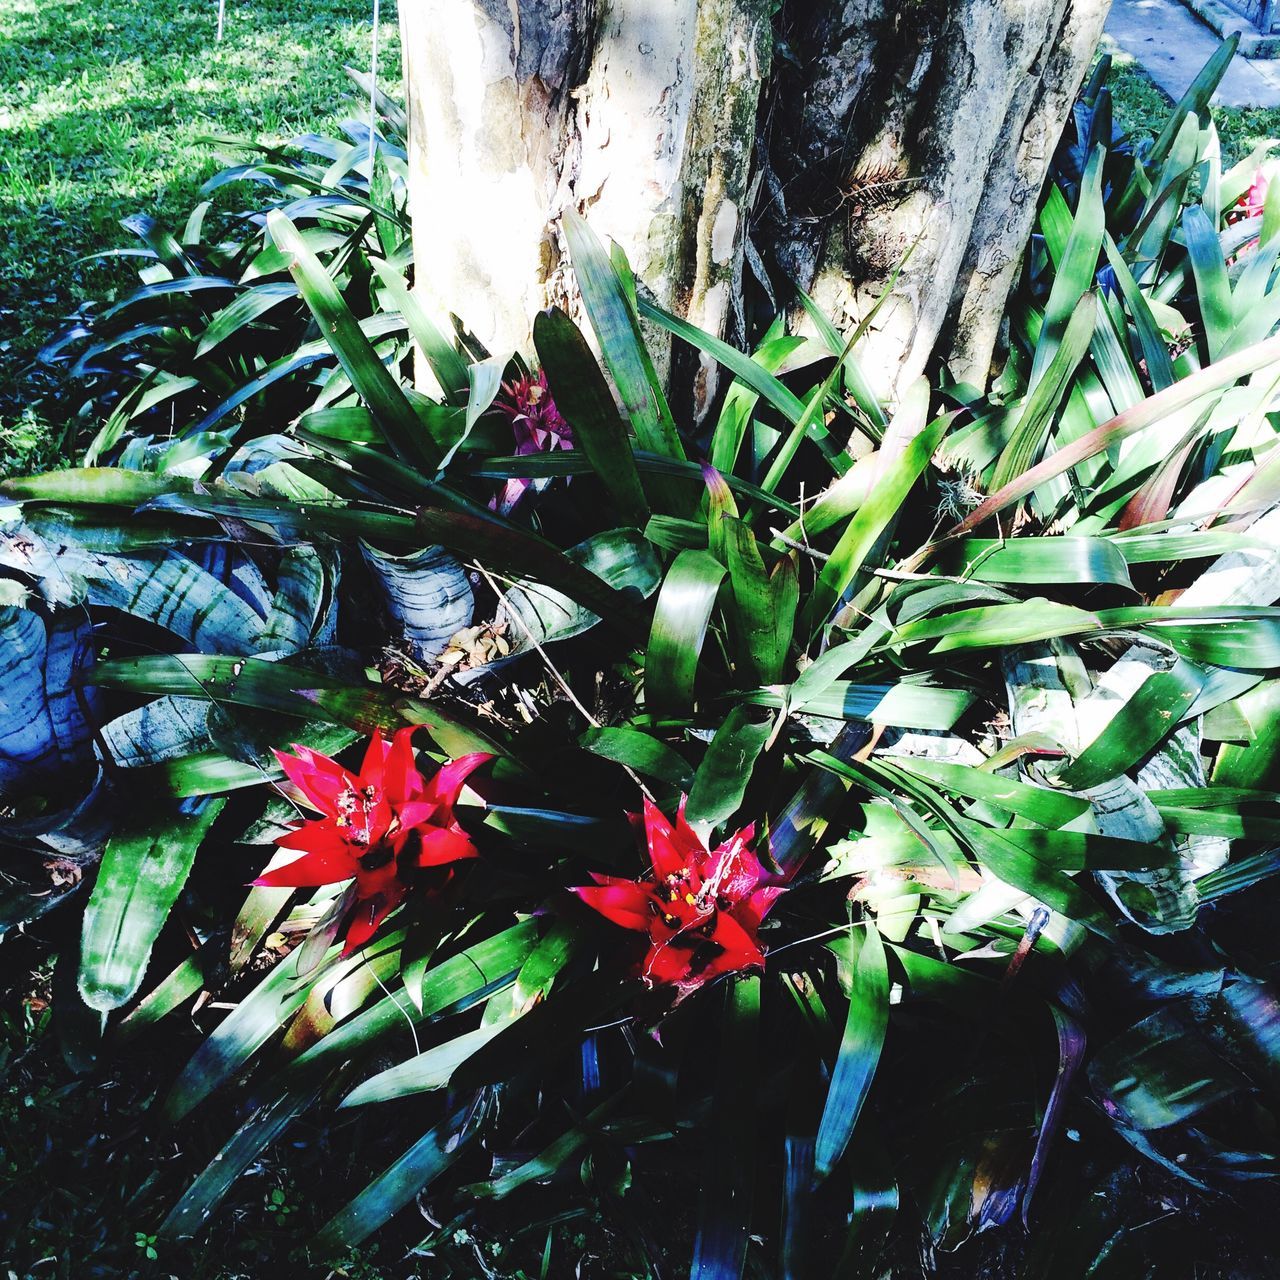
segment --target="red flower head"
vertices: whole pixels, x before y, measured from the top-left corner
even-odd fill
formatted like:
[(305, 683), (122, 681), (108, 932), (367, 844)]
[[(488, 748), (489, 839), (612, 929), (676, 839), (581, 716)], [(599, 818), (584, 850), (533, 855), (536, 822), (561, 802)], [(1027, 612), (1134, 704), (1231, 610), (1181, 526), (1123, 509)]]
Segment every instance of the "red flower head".
[(358, 776), (331, 759), (295, 743), (296, 755), (275, 753), (286, 774), (322, 818), (309, 820), (276, 841), (282, 848), (302, 850), (304, 855), (259, 877), (254, 884), (276, 887), (312, 887), (355, 879), (356, 903), (347, 927), (345, 952), (349, 953), (369, 940), (388, 913), (403, 901), (419, 869), (444, 869), (444, 881), (452, 875), (451, 864), (478, 856), (472, 842), (455, 818), (454, 808), (467, 776), (492, 757), (482, 753), (469, 754), (443, 766), (427, 781), (418, 770), (411, 742), (416, 726), (398, 730), (389, 744), (378, 730), (371, 739)]
[[(516, 381), (502, 384), (501, 393), (493, 405), (510, 419), (516, 442), (515, 455), (524, 456), (558, 448), (567, 450), (573, 447), (572, 430), (561, 414), (550, 394), (545, 372), (540, 370), (536, 377), (525, 376)], [(525, 478), (514, 478), (507, 481), (496, 507), (504, 514), (510, 512), (533, 482)]]
[(665, 984), (677, 987), (678, 1000), (722, 974), (764, 966), (764, 955), (758, 936), (759, 926), (785, 887), (769, 876), (750, 847), (755, 826), (745, 827), (710, 852), (685, 820), (683, 799), (674, 825), (646, 798), (643, 821), (654, 878), (636, 881), (595, 874), (596, 886), (573, 889), (584, 902), (619, 926), (648, 935), (649, 948), (640, 966), (640, 975), (648, 985)]

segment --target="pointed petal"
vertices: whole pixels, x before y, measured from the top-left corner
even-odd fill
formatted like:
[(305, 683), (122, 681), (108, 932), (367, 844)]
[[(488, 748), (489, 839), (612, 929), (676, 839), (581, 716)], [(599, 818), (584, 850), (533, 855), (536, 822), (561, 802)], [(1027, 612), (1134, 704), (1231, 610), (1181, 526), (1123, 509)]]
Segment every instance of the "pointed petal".
[(289, 863), (265, 872), (252, 883), (256, 885), (275, 887), (315, 887), (344, 881), (352, 878), (355, 870), (348, 857), (336, 857), (331, 854), (322, 852), (308, 852)]
[[(730, 970), (764, 965), (764, 956), (753, 930), (750, 931), (726, 912), (719, 912), (710, 939), (724, 949), (724, 955), (716, 959), (723, 961), (727, 956), (733, 960)], [(730, 971), (721, 967), (718, 971)]]
[(343, 955), (349, 955), (369, 941), (386, 917), (403, 900), (404, 890), (397, 896), (391, 893), (380, 898), (359, 901), (353, 909), (348, 923)]
[(736, 911), (737, 916), (753, 928), (757, 928), (766, 917), (778, 898), (787, 891), (785, 886), (773, 885), (759, 888), (740, 904)]
[(417, 768), (415, 755), (411, 739), (419, 726), (408, 726), (397, 731), (384, 756), (382, 786), (387, 797), (394, 806), (399, 806), (423, 792), (425, 783)]
[(653, 802), (646, 795), (643, 802), (643, 824), (649, 855), (658, 882), (665, 881), (668, 876), (678, 873), (686, 867), (686, 859), (682, 857), (677, 845), (674, 831), (670, 823)]
[(276, 757), (289, 780), (298, 788), (314, 808), (332, 817), (337, 815), (336, 799), (347, 787), (356, 785), (356, 781), (345, 769), (329, 758), (295, 743), (296, 755), (275, 751)]
[(691, 975), (689, 964), (691, 951), (666, 941), (653, 943), (645, 957), (641, 967), (641, 976), (648, 985), (672, 985), (683, 988), (687, 984), (698, 985), (698, 980)]
[(279, 847), (336, 856), (353, 857), (352, 849), (345, 837), (344, 831), (331, 819), (307, 820), (293, 830), (277, 838), (276, 843)]
[(389, 748), (384, 739), (380, 729), (376, 729), (370, 739), (359, 770), (359, 781), (362, 786), (382, 787), (384, 762)]
[(419, 867), (439, 866), (458, 861), (478, 857), (477, 852), (470, 838), (463, 831), (442, 827), (418, 828), (420, 842), (416, 860)]
[(443, 806), (432, 800), (416, 799), (398, 807), (397, 812), (400, 829), (406, 831), (416, 827), (429, 825), (440, 826), (449, 824), (450, 815), (443, 812)]
[(611, 884), (594, 886), (574, 887), (571, 891), (586, 904), (614, 923), (626, 929), (647, 932), (651, 915), (650, 903), (652, 899), (650, 893), (633, 881), (620, 881)]
[(494, 757), (488, 753), (472, 753), (458, 758), (441, 767), (427, 783), (421, 798), (434, 801), (444, 806), (450, 814), (468, 777), (478, 768)]

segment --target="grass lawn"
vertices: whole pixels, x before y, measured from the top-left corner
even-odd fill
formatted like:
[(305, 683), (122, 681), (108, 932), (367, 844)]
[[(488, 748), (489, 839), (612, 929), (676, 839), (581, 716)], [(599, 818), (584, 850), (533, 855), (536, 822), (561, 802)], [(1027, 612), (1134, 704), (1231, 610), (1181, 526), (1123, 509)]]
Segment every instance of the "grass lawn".
[[(1104, 35), (1101, 49), (1113, 56), (1113, 68), (1109, 81), (1112, 91), (1117, 126), (1136, 139), (1144, 136), (1154, 138), (1159, 126), (1166, 118), (1171, 99), (1155, 84), (1135, 60)], [(1224, 163), (1230, 165), (1243, 158), (1261, 141), (1272, 138), (1280, 139), (1280, 108), (1249, 108), (1214, 106), (1213, 114), (1223, 151)]]
[[(0, 471), (50, 464), (48, 434), (31, 400), (42, 390), (28, 371), (34, 354), (85, 297), (105, 297), (131, 279), (128, 262), (80, 262), (85, 255), (134, 242), (119, 226), (119, 219), (140, 210), (173, 223), (176, 232), (198, 199), (199, 185), (221, 167), (206, 135), (246, 135), (275, 142), (305, 131), (334, 131), (340, 121), (358, 112), (343, 64), (369, 69), (372, 0), (227, 0), (223, 40), (216, 43), (217, 2), (165, 0), (4, 0), (0, 5)], [(383, 0), (379, 77), (384, 84), (399, 84), (399, 49), (394, 0)]]

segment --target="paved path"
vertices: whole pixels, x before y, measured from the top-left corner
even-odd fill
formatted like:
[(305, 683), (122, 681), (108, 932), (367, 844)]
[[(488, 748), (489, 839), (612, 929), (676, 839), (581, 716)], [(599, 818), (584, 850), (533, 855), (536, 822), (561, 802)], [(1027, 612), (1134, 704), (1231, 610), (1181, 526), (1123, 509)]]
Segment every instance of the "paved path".
[[(1176, 0), (1114, 0), (1106, 25), (1106, 35), (1123, 51), (1135, 58), (1161, 88), (1176, 100), (1182, 96), (1201, 67), (1220, 43), (1220, 37)], [(1280, 106), (1280, 60), (1246, 60), (1237, 55), (1212, 101), (1229, 106)], [(1242, 17), (1241, 29), (1248, 27)]]

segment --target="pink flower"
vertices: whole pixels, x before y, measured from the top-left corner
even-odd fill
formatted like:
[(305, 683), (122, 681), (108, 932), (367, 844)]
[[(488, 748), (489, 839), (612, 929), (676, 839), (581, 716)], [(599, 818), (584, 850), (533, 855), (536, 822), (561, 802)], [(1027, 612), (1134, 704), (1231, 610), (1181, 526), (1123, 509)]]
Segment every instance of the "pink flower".
[(1239, 210), (1241, 218), (1248, 218), (1263, 215), (1270, 179), (1260, 167), (1256, 172), (1251, 185), (1236, 203), (1235, 208)]
[[(527, 375), (514, 382), (504, 383), (493, 406), (510, 419), (516, 442), (515, 456), (524, 456), (557, 449), (573, 449), (573, 432), (560, 413), (549, 392), (545, 372), (539, 371), (535, 379)], [(534, 482), (526, 478), (513, 478), (508, 480), (496, 505), (501, 514), (508, 514)]]

